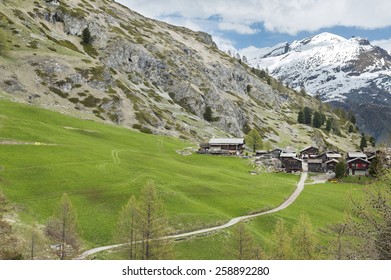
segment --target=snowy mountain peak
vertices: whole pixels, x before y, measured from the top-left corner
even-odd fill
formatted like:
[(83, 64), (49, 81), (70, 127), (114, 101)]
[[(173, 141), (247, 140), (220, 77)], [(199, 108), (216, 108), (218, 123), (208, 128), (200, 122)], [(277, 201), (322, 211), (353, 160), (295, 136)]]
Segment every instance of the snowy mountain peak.
[[(320, 94), (324, 101), (336, 103), (349, 108), (357, 107), (361, 104), (381, 106), (386, 105), (391, 107), (391, 57), (388, 52), (377, 46), (372, 46), (366, 38), (354, 37), (348, 39), (329, 33), (322, 33), (315, 36), (289, 43), (283, 43), (270, 48), (260, 50), (258, 54), (252, 49), (251, 55), (243, 52), (251, 66), (269, 70), (271, 75), (298, 90), (303, 86), (310, 95)], [(381, 135), (384, 133), (379, 131), (371, 135)], [(391, 124), (391, 115), (389, 120)]]
[(348, 41), (346, 39), (340, 36), (331, 33), (325, 32), (312, 37), (310, 37), (299, 41), (295, 41), (290, 45), (291, 50), (302, 51), (300, 50), (323, 46), (328, 46)]

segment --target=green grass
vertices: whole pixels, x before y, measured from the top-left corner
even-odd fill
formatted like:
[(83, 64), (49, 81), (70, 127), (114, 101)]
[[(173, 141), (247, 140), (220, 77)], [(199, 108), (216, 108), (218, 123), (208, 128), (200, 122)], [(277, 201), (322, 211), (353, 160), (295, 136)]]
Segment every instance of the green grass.
[(64, 192), (68, 193), (77, 210), (82, 238), (86, 241), (87, 247), (110, 244), (118, 212), (131, 195), (139, 196), (140, 190), (148, 180), (153, 179), (158, 186), (158, 190), (165, 203), (173, 231), (183, 231), (221, 223), (237, 216), (279, 205), (294, 189), (299, 176), (283, 174), (263, 174), (259, 176), (252, 176), (248, 173), (252, 169), (247, 160), (236, 158), (198, 155), (182, 156), (177, 154), (176, 150), (183, 149), (191, 144), (172, 138), (145, 134), (114, 126), (73, 118), (53, 112), (11, 102), (0, 99), (0, 141), (8, 140), (32, 143), (28, 145), (0, 145), (0, 190), (5, 193), (9, 201), (16, 205), (21, 219), (27, 221), (34, 219), (43, 224), (52, 214), (55, 206)]
[[(363, 186), (353, 184), (339, 183), (338, 184), (330, 183), (317, 185), (307, 185), (296, 201), (288, 208), (280, 212), (259, 217), (251, 220), (247, 224), (257, 244), (267, 252), (270, 250), (270, 241), (276, 224), (278, 220), (284, 220), (287, 228), (292, 229), (293, 225), (297, 223), (298, 218), (300, 214), (305, 213), (310, 217), (311, 221), (321, 245), (327, 244), (329, 237), (320, 231), (328, 225), (344, 221), (345, 214), (351, 207), (351, 197), (356, 198), (362, 195)], [(198, 237), (180, 241), (175, 244), (176, 257), (179, 259), (224, 259), (227, 257), (220, 253), (221, 248), (225, 248), (228, 239), (231, 233), (231, 229), (227, 229), (217, 234), (204, 237)]]

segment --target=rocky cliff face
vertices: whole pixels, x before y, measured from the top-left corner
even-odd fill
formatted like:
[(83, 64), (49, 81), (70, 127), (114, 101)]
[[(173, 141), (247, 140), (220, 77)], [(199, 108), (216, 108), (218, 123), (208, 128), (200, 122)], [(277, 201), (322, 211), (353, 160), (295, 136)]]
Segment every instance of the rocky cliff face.
[[(0, 17), (11, 39), (10, 49), (6, 56), (1, 57), (0, 88), (6, 96), (16, 100), (50, 108), (81, 117), (104, 121), (138, 129), (144, 132), (165, 134), (195, 140), (224, 135), (241, 136), (251, 127), (256, 127), (275, 145), (287, 146), (294, 141), (301, 147), (319, 141), (312, 136), (312, 129), (296, 125), (297, 111), (304, 105), (317, 107), (317, 101), (309, 97), (304, 97), (292, 90), (267, 84), (265, 79), (258, 76), (247, 66), (219, 51), (210, 35), (148, 19), (112, 1), (62, 1), (59, 5), (48, 4), (44, 1), (32, 1), (12, 3), (8, 1), (0, 2), (1, 10)], [(87, 27), (93, 39), (91, 44), (83, 44), (81, 35)], [(204, 114), (207, 108), (212, 109), (212, 118), (205, 121)]]

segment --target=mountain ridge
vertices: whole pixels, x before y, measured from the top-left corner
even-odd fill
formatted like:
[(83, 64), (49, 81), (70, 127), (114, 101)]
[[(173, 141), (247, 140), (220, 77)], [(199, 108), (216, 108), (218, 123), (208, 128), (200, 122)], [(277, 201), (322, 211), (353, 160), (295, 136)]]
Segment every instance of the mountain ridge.
[[(321, 146), (327, 146), (329, 142), (314, 129), (297, 124), (297, 114), (304, 105), (316, 109), (319, 103), (316, 99), (304, 96), (293, 90), (284, 87), (269, 77), (256, 75), (250, 67), (218, 50), (210, 35), (146, 18), (113, 1), (88, 2), (84, 0), (68, 2), (61, 1), (59, 5), (49, 5), (44, 1), (5, 1), (0, 2), (2, 9), (0, 17), (10, 38), (10, 50), (6, 56), (0, 56), (1, 63), (0, 72), (3, 78), (0, 82), (0, 88), (8, 98), (81, 117), (137, 129), (146, 133), (162, 134), (197, 141), (216, 136), (242, 136), (252, 128), (257, 128), (271, 145), (284, 147), (291, 145), (303, 147), (317, 143)], [(357, 135), (329, 135), (332, 144), (338, 139), (342, 150), (352, 149), (357, 144)], [(87, 27), (93, 40), (91, 44), (83, 44), (81, 35)], [(212, 118), (206, 121), (204, 114), (208, 107), (212, 110)], [(328, 117), (338, 118), (331, 111), (327, 111)]]
[[(391, 121), (386, 113), (381, 118), (373, 120), (374, 112), (370, 112), (364, 116), (360, 114), (359, 108), (371, 106), (376, 110), (380, 108), (391, 108), (391, 57), (388, 52), (377, 46), (372, 46), (366, 38), (354, 37), (348, 39), (329, 33), (323, 33), (291, 43), (279, 44), (269, 49), (267, 54), (263, 48), (255, 57), (255, 50), (250, 53), (254, 56), (247, 58), (250, 65), (268, 70), (270, 74), (295, 89), (305, 88), (308, 93), (314, 96), (318, 95), (325, 101), (340, 107), (347, 108), (355, 113), (360, 127), (365, 132), (371, 134), (381, 141), (388, 140), (391, 132), (391, 126), (381, 120)], [(382, 127), (376, 125), (376, 121), (382, 122)], [(371, 128), (375, 125), (376, 129)]]

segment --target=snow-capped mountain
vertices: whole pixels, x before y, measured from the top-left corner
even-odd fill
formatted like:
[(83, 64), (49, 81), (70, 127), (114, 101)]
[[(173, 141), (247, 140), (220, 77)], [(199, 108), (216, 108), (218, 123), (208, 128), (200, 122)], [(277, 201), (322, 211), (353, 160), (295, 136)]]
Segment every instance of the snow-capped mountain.
[[(391, 86), (391, 57), (389, 53), (380, 47), (371, 45), (368, 40), (356, 37), (348, 39), (329, 33), (324, 33), (291, 43), (283, 43), (270, 48), (246, 51), (241, 54), (246, 55), (249, 65), (263, 69), (267, 69), (271, 75), (283, 81), (296, 89), (305, 88), (308, 93), (312, 95), (319, 94), (324, 101), (331, 102), (336, 105), (345, 107), (355, 112), (358, 118), (360, 128), (364, 131), (370, 133), (379, 139), (388, 138), (391, 131)], [(382, 113), (379, 115), (379, 108)], [(366, 112), (364, 116), (361, 112)], [(376, 119), (373, 114), (377, 114)]]

